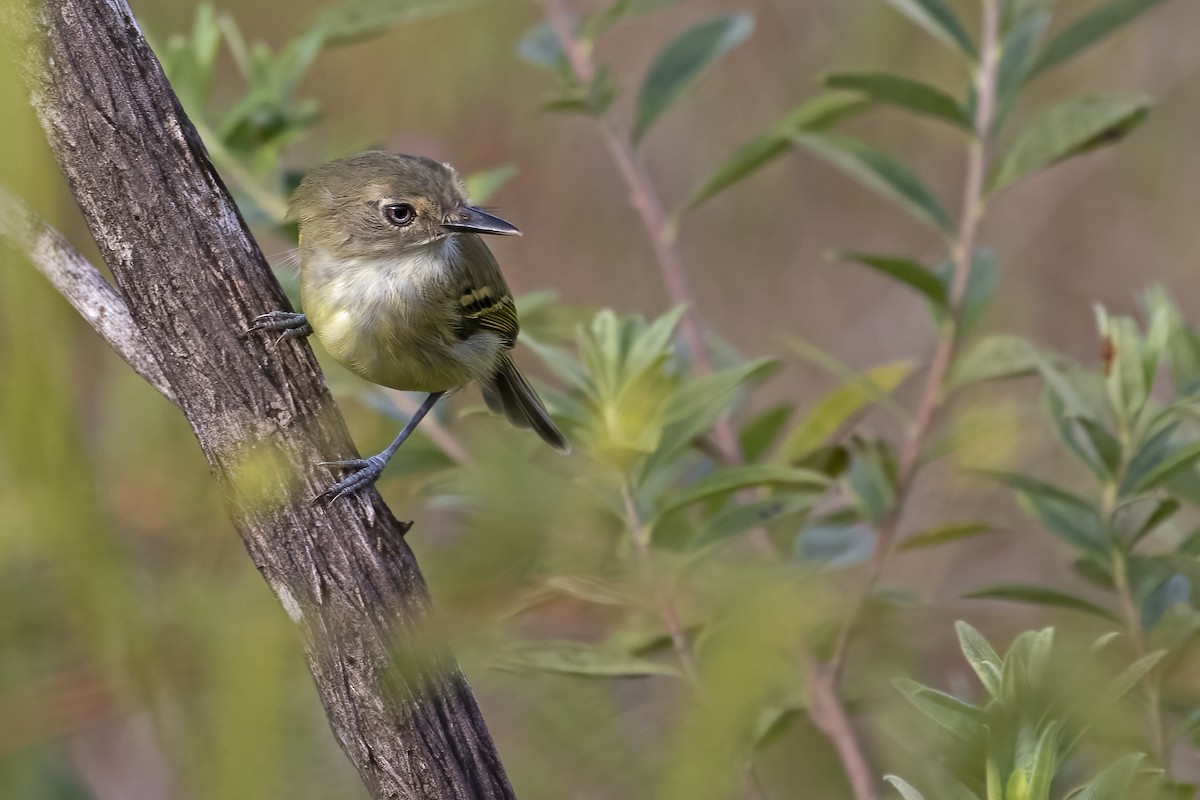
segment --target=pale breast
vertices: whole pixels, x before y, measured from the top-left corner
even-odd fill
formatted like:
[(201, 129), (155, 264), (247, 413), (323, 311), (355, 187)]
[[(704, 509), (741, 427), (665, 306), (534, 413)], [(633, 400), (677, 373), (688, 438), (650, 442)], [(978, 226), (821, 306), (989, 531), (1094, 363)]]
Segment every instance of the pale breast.
[(366, 380), (396, 389), (428, 392), (452, 390), (494, 373), (505, 345), (498, 336), (488, 333), (461, 339), (455, 332), (458, 296), (445, 249), (449, 238), (397, 260), (334, 262), (317, 254), (306, 255), (302, 270), (302, 303), (317, 338), (339, 363)]

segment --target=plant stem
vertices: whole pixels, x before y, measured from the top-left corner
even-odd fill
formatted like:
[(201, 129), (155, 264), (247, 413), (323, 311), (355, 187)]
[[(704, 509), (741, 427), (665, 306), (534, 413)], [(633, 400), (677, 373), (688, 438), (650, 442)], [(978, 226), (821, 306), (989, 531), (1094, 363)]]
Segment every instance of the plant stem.
[[(1118, 594), (1123, 616), (1137, 659), (1144, 658), (1149, 652), (1129, 581), (1126, 556), (1118, 548), (1113, 548), (1112, 554), (1114, 583)], [(1142, 682), (1146, 694), (1148, 722), (1153, 750), (1168, 779), (1170, 779), (1171, 771), (1162, 715), (1160, 691), (1152, 671), (1143, 677)]]
[(824, 664), (811, 663), (809, 670), (815, 720), (837, 748), (858, 800), (872, 800), (878, 796), (872, 777), (861, 778), (869, 768), (840, 697), (840, 686), (851, 636), (869, 596), (880, 579), (895, 539), (920, 466), (920, 455), (934, 419), (944, 400), (944, 385), (958, 346), (959, 331), (974, 249), (985, 204), (984, 186), (991, 153), (991, 139), (996, 103), (996, 83), (999, 54), (999, 0), (984, 0), (979, 64), (976, 74), (976, 105), (973, 123), (974, 138), (970, 145), (957, 234), (952, 251), (953, 272), (948, 299), (949, 316), (940, 329), (926, 379), (902, 447), (897, 467), (896, 505), (878, 526), (876, 540), (863, 582), (836, 637), (830, 659)]
[(830, 662), (838, 673), (843, 668), (848, 640), (862, 606), (879, 579), (894, 541), (918, 471), (921, 451), (935, 416), (942, 406), (944, 384), (958, 347), (958, 335), (974, 249), (985, 201), (983, 189), (989, 163), (996, 94), (996, 70), (998, 62), (999, 0), (985, 0), (979, 64), (976, 83), (977, 101), (973, 128), (976, 136), (970, 146), (957, 236), (953, 248), (953, 274), (949, 295), (949, 316), (941, 328), (919, 400), (902, 448), (897, 468), (897, 500), (890, 514), (881, 522), (864, 584), (841, 631)]
[(660, 590), (656, 581), (652, 580), (651, 530), (642, 518), (637, 506), (632, 487), (627, 481), (621, 488), (626, 514), (626, 521), (630, 528), (635, 551), (645, 579), (652, 585), (656, 609), (667, 630), (684, 675), (694, 691), (699, 691), (700, 684), (695, 663), (687, 637), (670, 593)]
[[(637, 213), (648, 237), (671, 303), (687, 307), (681, 322), (681, 332), (698, 374), (709, 374), (712, 370), (711, 358), (704, 338), (701, 318), (695, 304), (683, 260), (672, 239), (666, 213), (653, 182), (637, 161), (632, 147), (611, 112), (605, 112), (598, 120), (598, 127), (613, 162), (627, 187), (631, 205)], [(595, 78), (597, 71), (591, 56), (591, 46), (577, 37), (566, 0), (545, 0), (547, 18), (555, 32), (575, 78), (583, 84), (590, 84)], [(714, 438), (726, 462), (734, 465), (741, 461), (740, 447), (729, 415), (723, 415), (714, 426)]]

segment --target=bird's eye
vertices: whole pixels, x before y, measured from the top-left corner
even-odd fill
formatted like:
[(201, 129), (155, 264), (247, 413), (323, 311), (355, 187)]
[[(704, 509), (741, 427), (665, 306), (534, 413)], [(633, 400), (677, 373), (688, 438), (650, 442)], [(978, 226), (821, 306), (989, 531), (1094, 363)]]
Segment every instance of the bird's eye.
[(388, 222), (401, 227), (406, 226), (413, 222), (415, 215), (413, 207), (408, 204), (389, 204), (383, 208), (384, 215)]

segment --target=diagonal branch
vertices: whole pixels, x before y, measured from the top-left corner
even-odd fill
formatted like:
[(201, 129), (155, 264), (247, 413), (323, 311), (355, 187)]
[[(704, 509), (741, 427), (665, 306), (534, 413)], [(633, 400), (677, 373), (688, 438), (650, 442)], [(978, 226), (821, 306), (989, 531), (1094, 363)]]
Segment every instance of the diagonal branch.
[(157, 361), (153, 358), (143, 335), (134, 322), (124, 300), (99, 271), (70, 245), (63, 236), (44, 222), (19, 199), (0, 185), (0, 237), (11, 241), (109, 344), (142, 378), (173, 403), (177, 403), (173, 391)]
[(21, 37), (19, 61), (43, 130), (152, 360), (158, 365), (201, 446), (248, 553), (300, 632), (311, 671), (333, 733), (374, 797), (400, 800), (514, 797), (466, 680), (438, 637), (424, 580), (403, 537), (410, 525), (398, 522), (373, 489), (354, 502), (316, 508), (309, 502), (330, 480), (316, 462), (350, 456), (354, 449), (308, 345), (294, 341), (272, 350), (267, 339), (241, 337), (254, 315), (289, 305), (123, 0), (47, 0), (42, 3), (5, 6), (5, 27)]

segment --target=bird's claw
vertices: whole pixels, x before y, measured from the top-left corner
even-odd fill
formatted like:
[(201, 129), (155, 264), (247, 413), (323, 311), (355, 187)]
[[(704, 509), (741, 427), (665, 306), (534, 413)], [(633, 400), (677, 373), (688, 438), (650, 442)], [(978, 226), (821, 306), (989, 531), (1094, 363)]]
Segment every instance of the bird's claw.
[(318, 462), (318, 465), (344, 470), (354, 470), (350, 474), (335, 483), (313, 500), (313, 504), (320, 503), (331, 505), (343, 497), (351, 495), (375, 483), (383, 472), (387, 462), (382, 456), (377, 455), (364, 459), (360, 458), (341, 461)]
[(281, 332), (280, 336), (275, 340), (272, 346), (278, 345), (282, 341), (288, 339), (306, 337), (312, 334), (313, 330), (306, 317), (303, 313), (276, 310), (265, 313), (254, 318), (252, 326), (244, 332), (244, 336), (260, 331), (277, 331)]

